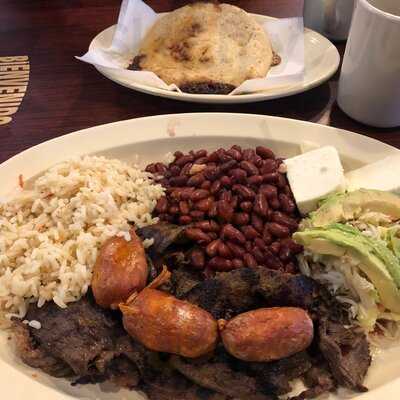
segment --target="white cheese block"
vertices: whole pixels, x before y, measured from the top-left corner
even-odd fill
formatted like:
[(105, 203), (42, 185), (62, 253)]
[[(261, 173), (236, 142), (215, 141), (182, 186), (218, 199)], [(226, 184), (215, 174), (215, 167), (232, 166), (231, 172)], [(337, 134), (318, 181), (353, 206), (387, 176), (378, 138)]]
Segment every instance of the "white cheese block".
[(326, 146), (286, 160), (285, 161), (287, 168), (287, 176), (298, 207), (302, 215), (306, 215), (318, 207), (318, 203), (321, 199), (334, 192), (345, 190), (345, 182), (343, 169), (338, 152), (334, 147)]
[(345, 175), (347, 182), (347, 189), (350, 191), (356, 190), (361, 188), (379, 190), (391, 192), (400, 196), (400, 155), (393, 155), (350, 172)]

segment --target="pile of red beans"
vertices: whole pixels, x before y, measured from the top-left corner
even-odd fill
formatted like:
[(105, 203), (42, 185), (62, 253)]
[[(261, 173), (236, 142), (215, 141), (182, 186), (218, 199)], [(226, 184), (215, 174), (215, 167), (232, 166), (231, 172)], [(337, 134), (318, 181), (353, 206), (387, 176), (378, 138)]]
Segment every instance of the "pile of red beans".
[(158, 176), (157, 180), (166, 188), (166, 195), (159, 199), (154, 212), (161, 220), (181, 225), (188, 225), (185, 235), (196, 243), (189, 256), (193, 268), (226, 271), (247, 266), (252, 267), (259, 265), (288, 272), (297, 272), (296, 255), (303, 249), (290, 238), (292, 234), (298, 227), (299, 217), (292, 193), (288, 184), (282, 159), (276, 158), (271, 149), (260, 146), (255, 149), (243, 149), (236, 145), (227, 150), (222, 149), (209, 153), (205, 150), (191, 151), (187, 154), (177, 151), (174, 155), (174, 161), (167, 165), (160, 163), (150, 164), (145, 170)]

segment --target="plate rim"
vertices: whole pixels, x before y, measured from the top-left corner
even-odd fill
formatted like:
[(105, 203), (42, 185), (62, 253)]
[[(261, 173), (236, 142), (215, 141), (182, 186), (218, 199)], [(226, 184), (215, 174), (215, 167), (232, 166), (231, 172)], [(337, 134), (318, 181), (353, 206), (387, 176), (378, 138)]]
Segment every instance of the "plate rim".
[[(33, 153), (39, 151), (43, 152), (54, 144), (61, 149), (65, 141), (72, 137), (76, 147), (79, 140), (85, 136), (93, 138), (99, 129), (108, 130), (107, 135), (111, 138), (110, 132), (115, 129), (133, 124), (139, 120), (172, 120), (181, 118), (190, 121), (195, 117), (209, 121), (211, 117), (221, 121), (225, 118), (236, 118), (237, 120), (248, 119), (272, 121), (282, 126), (288, 122), (293, 127), (300, 124), (304, 127), (313, 127), (326, 133), (346, 135), (355, 140), (360, 140), (365, 143), (369, 142), (371, 146), (378, 143), (380, 147), (389, 150), (399, 152), (399, 149), (375, 139), (353, 132), (329, 126), (318, 124), (312, 122), (292, 119), (281, 117), (242, 113), (178, 113), (152, 116), (123, 120), (79, 130), (43, 142), (21, 152), (0, 164), (0, 175), (4, 169), (9, 169), (21, 162), (29, 162)], [(7, 374), (0, 374), (3, 390), (11, 389), (15, 382), (23, 384), (25, 392), (31, 399), (38, 400), (45, 394), (47, 399), (74, 399), (70, 394), (60, 392), (51, 387), (45, 386), (28, 374), (8, 365), (6, 361), (0, 358), (0, 371), (7, 371)], [(400, 375), (399, 377), (365, 394), (356, 395), (355, 400), (371, 400), (379, 398), (380, 393), (387, 400), (396, 400), (396, 393), (400, 388)], [(143, 131), (139, 136), (131, 135), (132, 143), (139, 143), (148, 139)], [(63, 153), (58, 155), (60, 162), (66, 159)], [(109, 138), (109, 147), (118, 146), (118, 143), (113, 143)], [(165, 138), (165, 132), (160, 132), (157, 137)], [(82, 154), (88, 153), (82, 150)], [(197, 136), (202, 136), (199, 132)]]
[[(133, 83), (121, 81), (118, 77), (113, 76), (113, 69), (95, 65), (94, 68), (101, 74), (112, 81), (126, 88), (158, 97), (162, 97), (189, 102), (210, 103), (231, 104), (257, 102), (292, 96), (312, 89), (322, 84), (328, 80), (335, 74), (339, 67), (341, 58), (336, 46), (327, 38), (315, 31), (304, 27), (305, 33), (314, 34), (321, 42), (326, 43), (326, 50), (332, 51), (335, 57), (334, 62), (324, 75), (318, 79), (313, 79), (307, 83), (300, 83), (293, 85), (283, 86), (280, 92), (272, 94), (262, 91), (250, 94), (244, 94), (232, 96), (225, 95), (181, 93), (173, 91), (168, 91), (160, 88), (156, 88), (138, 83)], [(89, 50), (93, 47), (98, 37), (108, 30), (115, 29), (116, 23), (104, 29), (100, 32), (96, 34), (89, 44)], [(273, 17), (260, 14), (249, 14), (260, 19), (278, 19)], [(158, 15), (164, 15), (169, 13), (161, 13)]]

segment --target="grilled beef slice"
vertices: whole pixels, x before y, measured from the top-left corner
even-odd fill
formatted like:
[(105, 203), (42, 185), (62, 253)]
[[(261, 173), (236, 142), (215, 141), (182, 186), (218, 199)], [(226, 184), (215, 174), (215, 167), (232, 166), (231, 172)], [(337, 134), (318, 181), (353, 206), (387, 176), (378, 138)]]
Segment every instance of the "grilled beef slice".
[(34, 340), (30, 334), (29, 327), (21, 322), (14, 321), (13, 326), (13, 337), (17, 354), (22, 360), (26, 364), (34, 368), (38, 368), (50, 375), (57, 377), (67, 377), (73, 375), (73, 371), (65, 362), (60, 359), (55, 357)]
[[(21, 323), (15, 323), (14, 336), (21, 353), (25, 344), (30, 350), (31, 357), (21, 356), (27, 364), (41, 369), (54, 376), (59, 376), (58, 370), (47, 367), (49, 360), (56, 360), (59, 365), (64, 367), (69, 374), (77, 377), (76, 383), (100, 382), (109, 379), (128, 387), (135, 387), (139, 381), (139, 375), (135, 364), (117, 348), (118, 340), (122, 337), (128, 337), (124, 331), (121, 322), (109, 312), (97, 306), (91, 296), (87, 295), (79, 301), (72, 303), (63, 310), (54, 303), (47, 303), (41, 308), (31, 304), (25, 319), (38, 321), (42, 324), (40, 329), (26, 328), (24, 341), (21, 340)], [(34, 359), (35, 355), (40, 358), (40, 362)]]
[(267, 269), (263, 267), (244, 268), (218, 274), (213, 278), (207, 279), (197, 285), (185, 295), (185, 299), (207, 310), (216, 318), (223, 318), (228, 319), (238, 314), (255, 308), (275, 306), (294, 306), (307, 309), (312, 307), (318, 294), (318, 287), (313, 280), (302, 275), (294, 275)]
[(239, 399), (258, 400), (268, 400), (275, 399), (275, 396), (270, 396), (263, 393), (257, 383), (257, 379), (242, 372), (233, 370), (229, 364), (217, 358), (203, 362), (196, 360), (194, 361), (177, 356), (173, 356), (170, 361), (172, 366), (189, 379), (201, 386), (215, 391), (222, 394)]
[(327, 362), (334, 377), (340, 385), (345, 386), (353, 390), (362, 392), (368, 390), (362, 384), (371, 363), (371, 358), (368, 341), (364, 334), (351, 328), (346, 328), (342, 325), (328, 320), (324, 320), (320, 322), (319, 333), (319, 347), (323, 355)]

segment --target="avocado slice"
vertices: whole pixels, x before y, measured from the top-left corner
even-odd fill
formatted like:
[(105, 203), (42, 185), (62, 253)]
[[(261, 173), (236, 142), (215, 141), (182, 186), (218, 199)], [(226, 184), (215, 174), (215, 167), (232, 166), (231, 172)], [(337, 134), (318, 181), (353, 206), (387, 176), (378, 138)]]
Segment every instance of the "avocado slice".
[(337, 222), (343, 222), (356, 219), (361, 215), (367, 213), (377, 213), (386, 215), (390, 220), (395, 221), (400, 219), (400, 197), (392, 193), (376, 190), (371, 190), (361, 189), (356, 191), (343, 193), (336, 193), (328, 197), (322, 201), (318, 210), (310, 214), (309, 222), (315, 227), (322, 227)]
[(295, 241), (314, 253), (321, 255), (327, 255), (339, 257), (347, 256), (352, 258), (352, 260), (359, 262), (358, 267), (368, 278), (377, 289), (382, 304), (388, 309), (400, 314), (400, 264), (398, 259), (394, 255), (386, 246), (363, 235), (360, 231), (353, 227), (341, 224), (332, 224), (325, 228), (307, 229), (301, 232), (296, 232), (293, 236)]

